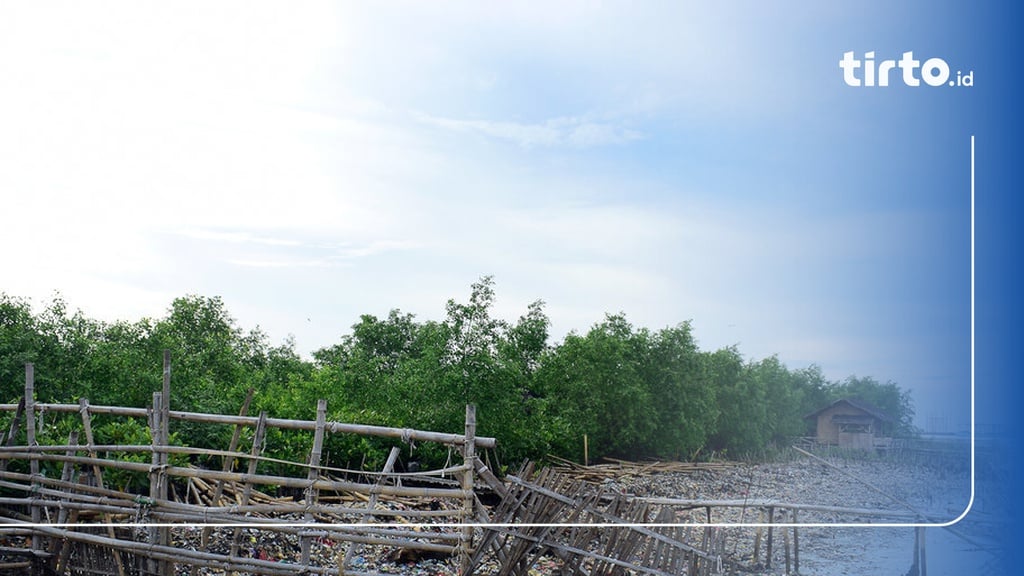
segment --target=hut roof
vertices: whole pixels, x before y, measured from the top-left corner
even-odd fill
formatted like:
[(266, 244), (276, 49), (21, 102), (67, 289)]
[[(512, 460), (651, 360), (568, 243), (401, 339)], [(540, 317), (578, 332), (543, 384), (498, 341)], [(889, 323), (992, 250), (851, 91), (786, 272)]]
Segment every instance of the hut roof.
[(805, 416), (804, 419), (816, 418), (821, 413), (831, 408), (841, 404), (846, 404), (864, 412), (881, 421), (890, 423), (895, 422), (895, 418), (868, 401), (852, 398), (842, 398), (834, 402), (827, 406)]

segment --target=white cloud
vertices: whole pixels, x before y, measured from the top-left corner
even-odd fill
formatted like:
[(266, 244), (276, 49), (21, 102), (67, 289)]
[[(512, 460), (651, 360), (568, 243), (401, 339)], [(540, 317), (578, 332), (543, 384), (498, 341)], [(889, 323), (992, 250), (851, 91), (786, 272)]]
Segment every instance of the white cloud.
[(606, 123), (596, 122), (574, 117), (563, 117), (550, 119), (540, 123), (520, 123), (504, 121), (472, 120), (462, 120), (432, 116), (425, 114), (417, 114), (416, 118), (422, 123), (457, 132), (474, 133), (511, 142), (524, 148), (569, 146), (575, 148), (584, 148), (622, 144), (642, 138), (639, 131)]

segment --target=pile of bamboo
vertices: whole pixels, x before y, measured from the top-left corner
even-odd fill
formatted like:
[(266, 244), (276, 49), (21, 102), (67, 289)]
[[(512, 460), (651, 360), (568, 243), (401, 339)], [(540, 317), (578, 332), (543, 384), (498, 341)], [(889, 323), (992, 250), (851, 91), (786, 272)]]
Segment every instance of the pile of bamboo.
[(714, 471), (727, 469), (737, 466), (731, 462), (701, 462), (655, 461), (635, 462), (608, 457), (604, 458), (605, 464), (583, 465), (549, 454), (548, 459), (559, 472), (577, 479), (593, 483), (601, 483), (605, 482), (665, 473), (690, 473), (700, 471)]
[(704, 528), (673, 525), (674, 516), (669, 508), (657, 509), (638, 499), (621, 494), (606, 494), (601, 487), (550, 468), (545, 469), (534, 475), (531, 467), (527, 467), (517, 475), (508, 477), (509, 486), (501, 502), (491, 515), (492, 523), (488, 526), (473, 559), (473, 567), (487, 554), (494, 554), (500, 562), (499, 576), (526, 576), (543, 555), (553, 555), (562, 561), (562, 573), (583, 576), (609, 576), (627, 573), (666, 576), (684, 573), (701, 576), (720, 573), (724, 567), (724, 542), (715, 531)]

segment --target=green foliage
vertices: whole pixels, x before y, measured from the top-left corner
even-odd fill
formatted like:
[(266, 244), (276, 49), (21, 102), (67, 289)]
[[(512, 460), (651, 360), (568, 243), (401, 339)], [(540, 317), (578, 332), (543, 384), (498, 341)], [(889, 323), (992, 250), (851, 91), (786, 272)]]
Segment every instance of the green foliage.
[[(765, 454), (807, 432), (804, 416), (843, 396), (867, 400), (896, 417), (895, 433), (913, 434), (913, 405), (909, 392), (890, 382), (854, 377), (830, 383), (816, 366), (791, 371), (776, 357), (747, 362), (735, 348), (701, 352), (688, 322), (656, 331), (634, 327), (623, 314), (608, 315), (584, 334), (573, 333), (552, 345), (543, 301), (534, 301), (514, 324), (493, 315), (497, 298), (493, 277), (484, 277), (472, 285), (467, 301), (449, 300), (441, 321), (421, 321), (396, 309), (383, 318), (364, 314), (339, 343), (314, 352), (312, 361), (301, 358), (292, 339), (271, 347), (262, 331), (241, 329), (220, 298), (191, 295), (174, 299), (163, 318), (103, 323), (70, 311), (58, 296), (36, 314), (27, 301), (0, 294), (0, 401), (15, 402), (22, 395), (25, 361), (35, 363), (37, 400), (72, 403), (82, 396), (95, 404), (147, 407), (161, 387), (161, 357), (165, 348), (172, 353), (171, 408), (179, 410), (236, 414), (250, 388), (256, 393), (249, 414), (264, 411), (273, 418), (313, 419), (317, 400), (327, 399), (330, 420), (461, 433), (466, 403), (477, 405), (478, 434), (499, 438), (498, 459), (508, 462), (554, 454), (582, 462), (584, 437), (588, 440), (590, 461), (606, 456), (689, 459), (712, 453)], [(330, 434), (323, 450), (328, 466), (379, 469), (395, 441)], [(312, 439), (309, 433), (270, 429), (264, 454), (289, 461), (306, 461)], [(233, 428), (172, 422), (172, 437), (183, 445), (226, 448)], [(97, 442), (148, 443), (149, 429), (135, 420), (95, 417)], [(403, 460), (417, 460), (426, 465), (443, 465), (451, 456), (446, 449), (428, 444), (402, 446)], [(45, 434), (65, 434), (75, 419), (57, 419), (42, 429)], [(121, 486), (138, 486), (145, 478), (123, 473), (112, 479)], [(272, 472), (285, 465), (264, 463), (260, 471)], [(3, 414), (0, 422), (6, 430), (11, 416)], [(198, 459), (200, 464), (219, 465), (219, 461)], [(252, 442), (250, 429), (242, 443)]]
[[(112, 420), (95, 428), (94, 433), (96, 443), (100, 445), (146, 445), (151, 443), (151, 436), (149, 427), (134, 418)], [(148, 476), (144, 473), (111, 468), (104, 471), (104, 480), (107, 485), (124, 491), (137, 492), (148, 486)], [(106, 456), (112, 459), (131, 462), (144, 463), (151, 463), (151, 454), (141, 452), (111, 452)], [(174, 437), (172, 434), (172, 445)]]

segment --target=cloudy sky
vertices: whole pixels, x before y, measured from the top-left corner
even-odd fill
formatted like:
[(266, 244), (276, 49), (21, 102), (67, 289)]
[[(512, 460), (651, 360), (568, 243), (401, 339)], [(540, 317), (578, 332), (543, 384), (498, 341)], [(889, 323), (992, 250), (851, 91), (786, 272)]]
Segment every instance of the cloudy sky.
[(466, 2), (313, 3), (68, 3), (0, 4), (0, 262), (2, 291), (43, 305), (58, 291), (72, 307), (104, 320), (162, 316), (173, 298), (187, 294), (220, 295), (243, 328), (261, 327), (276, 344), (291, 334), (303, 353), (338, 342), (360, 316), (399, 308), (422, 319), (441, 319), (447, 298), (465, 299), (475, 279), (495, 275), (499, 315), (514, 321), (532, 300), (544, 299), (556, 340), (622, 310), (635, 325), (657, 329), (690, 319), (702, 349), (735, 345), (750, 360), (777, 354), (791, 369), (816, 364), (833, 380), (853, 374), (891, 380), (914, 391), (920, 424), (959, 428), (969, 423), (970, 153), (974, 96), (984, 88), (850, 88), (837, 64), (846, 50), (898, 59), (903, 50), (947, 60), (953, 72), (981, 67), (969, 42), (953, 42), (928, 22), (957, 22), (968, 38), (972, 17), (939, 7), (922, 23), (917, 5), (802, 3), (575, 3), (490, 5)]

